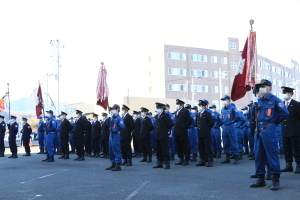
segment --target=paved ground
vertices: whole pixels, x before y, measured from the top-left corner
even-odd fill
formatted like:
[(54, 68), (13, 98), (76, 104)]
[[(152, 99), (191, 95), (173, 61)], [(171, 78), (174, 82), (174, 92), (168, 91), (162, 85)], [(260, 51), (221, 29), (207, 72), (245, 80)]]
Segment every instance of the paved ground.
[[(213, 199), (272, 199), (291, 200), (300, 198), (300, 176), (293, 173), (286, 173), (282, 175), (281, 182), (282, 189), (278, 191), (271, 191), (269, 187), (261, 188), (250, 188), (249, 184), (255, 180), (248, 177), (254, 172), (254, 162), (247, 159), (242, 160), (240, 165), (235, 166), (231, 164), (221, 165), (220, 159), (216, 159), (214, 167), (210, 168), (204, 167), (195, 167), (196, 163), (192, 163), (188, 166), (175, 166), (173, 161), (170, 170), (158, 169), (153, 169), (154, 164), (140, 163), (138, 158), (134, 158), (132, 167), (122, 167), (122, 171), (117, 172), (107, 171), (104, 169), (110, 165), (109, 160), (98, 158), (86, 158), (84, 162), (74, 161), (75, 155), (71, 155), (71, 160), (60, 160), (56, 158), (54, 163), (46, 163), (40, 162), (46, 155), (37, 155), (38, 147), (32, 147), (32, 157), (23, 157), (24, 148), (19, 148), (19, 159), (8, 159), (9, 149), (6, 149), (6, 157), (0, 159), (0, 186), (1, 190), (0, 195), (0, 200), (31, 199), (62, 199), (66, 200), (71, 199), (111, 199), (115, 200), (124, 199)], [(267, 181), (267, 185), (271, 186), (271, 181)]]

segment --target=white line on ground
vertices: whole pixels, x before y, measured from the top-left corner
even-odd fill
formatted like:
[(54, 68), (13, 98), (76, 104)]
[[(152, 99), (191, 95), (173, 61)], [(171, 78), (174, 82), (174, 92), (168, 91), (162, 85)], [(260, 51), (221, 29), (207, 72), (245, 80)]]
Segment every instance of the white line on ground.
[(70, 169), (67, 169), (56, 173), (50, 174), (43, 176), (37, 178), (22, 182), (19, 184), (24, 184), (30, 182), (40, 179), (41, 179), (55, 175), (69, 170)]
[(142, 189), (144, 187), (150, 182), (148, 181), (143, 182), (136, 190), (134, 190), (127, 198), (126, 196), (125, 200), (130, 200), (131, 199), (139, 193)]

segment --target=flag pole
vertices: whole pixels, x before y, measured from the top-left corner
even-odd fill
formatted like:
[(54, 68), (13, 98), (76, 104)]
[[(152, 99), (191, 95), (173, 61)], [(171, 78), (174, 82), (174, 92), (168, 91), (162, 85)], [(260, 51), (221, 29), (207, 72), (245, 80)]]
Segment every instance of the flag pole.
[(7, 83), (8, 89), (8, 93), (7, 91), (8, 95), (8, 99), (9, 111), (9, 121), (10, 119), (10, 98), (9, 87), (9, 83)]
[[(44, 108), (44, 100), (42, 105), (43, 115), (43, 121), (44, 119), (45, 115), (44, 111), (45, 113)], [(39, 81), (39, 87), (41, 87), (41, 84), (39, 79), (38, 83)]]

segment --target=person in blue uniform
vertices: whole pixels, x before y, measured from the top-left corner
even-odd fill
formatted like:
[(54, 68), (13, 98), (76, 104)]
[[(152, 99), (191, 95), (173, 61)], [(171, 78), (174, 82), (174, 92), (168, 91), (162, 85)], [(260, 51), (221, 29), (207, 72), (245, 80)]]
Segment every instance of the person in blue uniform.
[(212, 143), (212, 147), (214, 158), (220, 159), (221, 157), (222, 147), (221, 145), (222, 141), (221, 136), (221, 132), (220, 128), (223, 124), (222, 120), (221, 119), (221, 115), (217, 112), (216, 111), (216, 106), (214, 105), (210, 106), (209, 109), (211, 109), (212, 112), (211, 115), (214, 121), (214, 125), (211, 129)]
[(109, 118), (107, 113), (103, 112), (102, 114), (101, 129), (101, 138), (103, 146), (102, 151), (103, 149), (103, 156), (102, 154), (101, 158), (109, 158), (109, 139), (110, 129), (109, 131), (110, 126), (110, 122), (111, 118), (110, 117)]
[(142, 117), (140, 126), (141, 126), (140, 130), (140, 134), (139, 138), (141, 142), (141, 146), (143, 153), (143, 159), (139, 161), (141, 162), (145, 162), (150, 163), (152, 162), (152, 156), (151, 141), (151, 137), (150, 133), (154, 128), (154, 127), (150, 118), (145, 114), (150, 111), (146, 108), (142, 107), (141, 110), (141, 117)]
[(45, 145), (44, 142), (45, 144), (44, 139), (44, 124), (43, 117), (41, 116), (38, 117), (39, 121), (37, 130), (38, 132), (38, 139), (40, 152), (36, 154), (44, 154)]
[(250, 187), (266, 187), (265, 176), (265, 165), (267, 160), (270, 167), (270, 171), (273, 175), (271, 190), (279, 190), (279, 180), (281, 171), (280, 168), (280, 164), (278, 156), (278, 141), (276, 131), (277, 125), (281, 123), (289, 114), (289, 112), (282, 101), (277, 97), (271, 93), (272, 89), (272, 83), (268, 80), (262, 79), (260, 83), (261, 84), (257, 84), (259, 88), (259, 93), (263, 96), (258, 99), (256, 108), (257, 110), (257, 130), (255, 134), (255, 163), (256, 173), (258, 177), (255, 183), (250, 184)]
[(280, 171), (285, 172), (293, 172), (293, 168), (292, 164), (294, 160), (296, 163), (296, 169), (294, 172), (298, 174), (300, 173), (300, 103), (292, 98), (294, 93), (294, 91), (293, 93), (294, 88), (285, 87), (281, 87), (283, 95), (284, 101), (285, 106), (289, 112), (289, 115), (281, 124), (283, 143), (285, 162), (286, 160), (286, 167)]
[(9, 146), (12, 153), (12, 155), (7, 158), (18, 158), (17, 151), (16, 136), (18, 133), (18, 122), (17, 124), (16, 119), (17, 117), (12, 115), (11, 118), (10, 122), (7, 124), (9, 131), (9, 136), (8, 138), (9, 142)]
[(111, 166), (105, 169), (107, 170), (116, 171), (120, 171), (121, 169), (122, 156), (121, 151), (120, 135), (120, 131), (124, 130), (125, 126), (122, 118), (119, 114), (120, 110), (120, 106), (116, 104), (115, 104), (111, 107), (111, 111), (110, 130), (109, 147), (109, 151)]
[(245, 122), (243, 126), (242, 125), (243, 135), (243, 146), (244, 152), (243, 150), (243, 155), (248, 155), (250, 151), (248, 150), (251, 149), (250, 140), (251, 140), (250, 133), (250, 121), (249, 117), (248, 108), (247, 106), (244, 106), (241, 110), (245, 119)]
[(239, 159), (242, 160), (243, 158), (243, 148), (244, 134), (243, 132), (246, 121), (246, 119), (242, 111), (238, 111), (239, 116), (240, 114), (240, 118), (239, 120), (235, 122), (237, 137), (238, 145)]
[(70, 153), (73, 154), (75, 153), (76, 147), (75, 143), (74, 134), (75, 124), (74, 119), (75, 118), (71, 117), (69, 119), (72, 129), (69, 134), (69, 142), (71, 149)]
[[(155, 153), (156, 153), (156, 148), (155, 133), (155, 129), (154, 129), (150, 132), (151, 138), (151, 144), (152, 154)], [(152, 116), (152, 112), (148, 112), (147, 115), (151, 120), (154, 127), (155, 127), (155, 123), (156, 123), (155, 117)]]
[(234, 123), (238, 121), (242, 118), (235, 105), (231, 104), (230, 102), (230, 98), (227, 94), (220, 100), (223, 101), (224, 106), (221, 111), (223, 124), (222, 127), (222, 136), (224, 148), (224, 152), (226, 156), (225, 160), (221, 162), (221, 164), (230, 163), (230, 150), (232, 150), (234, 155), (235, 160), (233, 164), (239, 164), (239, 154), (237, 136), (236, 128)]
[[(171, 131), (170, 131), (168, 143), (170, 152), (170, 160), (175, 160), (175, 155), (176, 151), (175, 149), (174, 132), (174, 127), (172, 127)], [(173, 123), (175, 123), (175, 116), (174, 114), (170, 112), (170, 106), (169, 104), (165, 104), (165, 113), (167, 113), (171, 118)]]
[(193, 113), (191, 108), (192, 108), (190, 104), (186, 104), (185, 107), (185, 109), (189, 110), (190, 118), (191, 116), (192, 122), (190, 128), (188, 130), (189, 145), (190, 149), (190, 153), (192, 154), (192, 159), (191, 157), (190, 162), (196, 162), (197, 160), (197, 155), (198, 157), (197, 150), (197, 136), (196, 123), (196, 119), (195, 110), (193, 110)]
[(170, 169), (170, 154), (168, 144), (169, 134), (173, 125), (173, 123), (171, 117), (166, 113), (165, 112), (165, 105), (157, 102), (156, 105), (156, 109), (157, 114), (155, 117), (156, 122), (155, 125), (156, 134), (155, 135), (157, 150), (157, 165), (152, 168), (163, 168), (163, 163), (165, 163), (165, 165), (164, 169)]
[(48, 118), (45, 124), (45, 131), (47, 136), (46, 140), (47, 144), (46, 143), (47, 151), (47, 155), (46, 159), (42, 160), (44, 162), (54, 162), (54, 144), (55, 138), (54, 136), (57, 131), (57, 122), (54, 116), (53, 115), (53, 111), (51, 110), (47, 111), (46, 111)]
[(176, 148), (176, 151), (180, 160), (179, 162), (175, 163), (175, 165), (180, 165), (184, 166), (189, 165), (190, 157), (189, 141), (188, 136), (188, 130), (190, 127), (192, 123), (192, 118), (191, 118), (188, 110), (184, 108), (184, 104), (186, 103), (179, 99), (177, 99), (176, 102), (176, 112), (175, 117), (174, 132), (174, 136)]
[(23, 129), (21, 130), (22, 136), (23, 146), (24, 144), (26, 154), (22, 155), (25, 156), (31, 156), (30, 152), (31, 152), (29, 144), (30, 142), (32, 130), (31, 126), (27, 123), (28, 118), (23, 117), (22, 119), (23, 123)]
[(57, 127), (56, 132), (54, 132), (54, 154), (57, 155), (61, 155), (61, 148), (60, 133), (60, 127), (61, 121), (60, 117), (62, 116), (58, 115), (56, 119)]
[[(200, 163), (195, 166), (203, 166), (212, 167), (213, 165), (213, 156), (211, 142), (211, 129), (214, 125), (215, 123), (212, 116), (211, 115), (212, 113), (207, 107), (209, 103), (208, 101), (204, 99), (205, 100), (199, 100), (198, 103), (198, 113), (196, 117), (196, 124), (198, 136), (198, 146), (200, 157)], [(206, 163), (207, 160), (207, 165)]]
[(6, 125), (4, 121), (5, 116), (4, 118), (4, 116), (0, 115), (0, 157), (5, 157), (5, 149), (4, 140), (6, 129)]
[(71, 123), (66, 119), (67, 115), (68, 114), (62, 111), (61, 113), (60, 122), (61, 120), (59, 131), (60, 129), (60, 133), (59, 133), (62, 149), (62, 156), (58, 158), (61, 159), (65, 159), (63, 160), (69, 159), (69, 143), (68, 145), (69, 138), (69, 134), (72, 129)]
[(140, 135), (141, 121), (140, 112), (136, 111), (133, 111), (134, 128), (134, 130), (132, 132), (133, 144), (135, 157), (140, 158), (141, 156), (142, 149), (141, 146)]

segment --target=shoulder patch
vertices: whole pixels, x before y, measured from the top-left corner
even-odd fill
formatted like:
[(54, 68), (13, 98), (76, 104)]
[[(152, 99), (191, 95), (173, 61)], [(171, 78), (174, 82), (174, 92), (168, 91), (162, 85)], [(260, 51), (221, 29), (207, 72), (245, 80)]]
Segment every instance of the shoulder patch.
[(278, 106), (282, 108), (284, 107), (284, 106), (283, 102), (279, 102), (281, 103), (278, 103)]
[(236, 110), (235, 108), (235, 112), (238, 112), (237, 108)]
[(222, 116), (220, 114), (219, 119), (222, 119)]
[(119, 124), (123, 124), (123, 120), (119, 122), (121, 123)]
[(52, 124), (55, 124), (55, 121), (52, 121)]
[(19, 125), (15, 125), (16, 129), (18, 126)]
[(213, 113), (211, 113), (211, 116), (215, 116), (215, 114)]
[(31, 128), (29, 125), (28, 128)]

